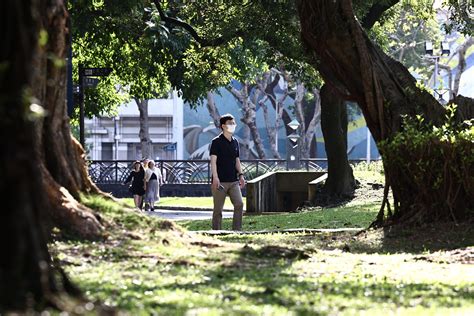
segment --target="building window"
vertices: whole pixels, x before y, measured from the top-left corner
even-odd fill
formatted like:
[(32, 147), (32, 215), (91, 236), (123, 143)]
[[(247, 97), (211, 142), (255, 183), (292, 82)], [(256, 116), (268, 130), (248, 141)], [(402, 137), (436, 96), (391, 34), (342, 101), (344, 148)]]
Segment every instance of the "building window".
[(108, 143), (104, 142), (103, 144), (102, 142), (102, 153), (101, 151), (102, 160), (113, 160), (113, 143)]
[[(176, 159), (176, 144), (172, 143), (155, 143), (157, 144), (152, 144), (151, 148), (150, 159), (172, 160)], [(143, 158), (141, 148), (141, 143), (127, 143), (127, 160), (139, 160)], [(169, 150), (172, 148), (174, 150)]]
[(166, 147), (170, 144), (166, 144), (160, 143), (162, 144), (153, 144), (153, 155), (154, 159), (169, 160), (171, 160), (176, 159), (176, 150), (172, 151), (168, 150), (166, 150)]
[(128, 143), (127, 146), (127, 159), (130, 160), (140, 160), (143, 158), (141, 148), (141, 144), (139, 143)]

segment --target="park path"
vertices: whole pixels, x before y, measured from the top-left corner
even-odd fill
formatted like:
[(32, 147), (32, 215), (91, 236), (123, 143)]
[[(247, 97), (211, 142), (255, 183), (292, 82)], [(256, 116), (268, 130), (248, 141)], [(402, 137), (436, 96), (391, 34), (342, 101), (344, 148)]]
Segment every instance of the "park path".
[[(212, 211), (193, 211), (179, 210), (175, 210), (155, 209), (155, 212), (147, 212), (148, 215), (155, 216), (161, 218), (175, 221), (186, 220), (207, 220), (212, 218)], [(233, 212), (225, 211), (223, 213), (223, 218), (232, 218)]]

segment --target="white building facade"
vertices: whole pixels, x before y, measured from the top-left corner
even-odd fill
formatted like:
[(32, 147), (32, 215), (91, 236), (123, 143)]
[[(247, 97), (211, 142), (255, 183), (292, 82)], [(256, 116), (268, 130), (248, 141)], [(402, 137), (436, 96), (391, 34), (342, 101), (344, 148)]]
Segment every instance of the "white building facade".
[(96, 117), (85, 120), (85, 141), (89, 160), (135, 160), (145, 158), (168, 160), (183, 159), (183, 100), (178, 96), (176, 92), (173, 92), (168, 99), (153, 99), (148, 101), (149, 133), (152, 144), (152, 148), (151, 157), (142, 157), (139, 135), (139, 128), (140, 128), (138, 107), (134, 100), (120, 106), (116, 117)]

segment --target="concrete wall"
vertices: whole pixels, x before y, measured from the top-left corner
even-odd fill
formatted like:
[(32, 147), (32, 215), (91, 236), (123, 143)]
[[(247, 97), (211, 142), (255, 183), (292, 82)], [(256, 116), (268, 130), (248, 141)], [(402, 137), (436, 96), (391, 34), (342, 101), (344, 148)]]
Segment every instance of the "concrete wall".
[(295, 210), (308, 200), (308, 186), (310, 182), (322, 176), (324, 172), (292, 171), (279, 171), (269, 173), (247, 182), (247, 212), (254, 212), (258, 213), (263, 212), (278, 212), (291, 211)]

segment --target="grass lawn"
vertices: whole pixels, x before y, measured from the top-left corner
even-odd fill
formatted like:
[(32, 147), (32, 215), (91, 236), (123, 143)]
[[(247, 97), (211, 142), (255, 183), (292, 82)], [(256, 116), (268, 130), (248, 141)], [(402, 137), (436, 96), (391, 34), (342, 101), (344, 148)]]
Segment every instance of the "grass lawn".
[[(160, 202), (155, 205), (162, 207), (177, 207), (194, 208), (213, 209), (213, 201), (212, 197), (161, 197)], [(230, 198), (227, 197), (225, 202), (224, 209), (227, 210), (233, 210), (233, 207), (231, 203)], [(133, 198), (124, 198), (125, 203), (130, 206), (134, 206)], [(243, 197), (244, 207), (245, 208), (246, 199), (247, 198)]]
[[(376, 231), (356, 236), (351, 233), (281, 234), (209, 237), (190, 232), (171, 223), (128, 210), (117, 204), (94, 197), (84, 197), (83, 202), (101, 213), (104, 220), (109, 222), (109, 238), (103, 242), (57, 241), (51, 243), (50, 248), (68, 274), (91, 299), (115, 307), (125, 314), (132, 315), (379, 315), (472, 315), (474, 311), (474, 265), (470, 256), (474, 253), (474, 240), (474, 232), (471, 225), (408, 231)], [(334, 226), (333, 217), (321, 216), (321, 226)], [(309, 213), (291, 214), (291, 216), (309, 216)], [(462, 258), (470, 260), (471, 264), (463, 264)]]
[[(375, 201), (367, 203), (330, 208), (309, 208), (302, 212), (298, 213), (290, 213), (270, 215), (256, 215), (244, 216), (242, 229), (245, 231), (264, 230), (275, 230), (295, 228), (342, 228), (346, 227), (365, 228), (375, 219), (379, 206)], [(195, 220), (193, 221), (180, 221), (180, 225), (190, 230), (209, 230), (210, 220)], [(223, 219), (223, 229), (230, 230), (232, 226), (232, 219)]]

